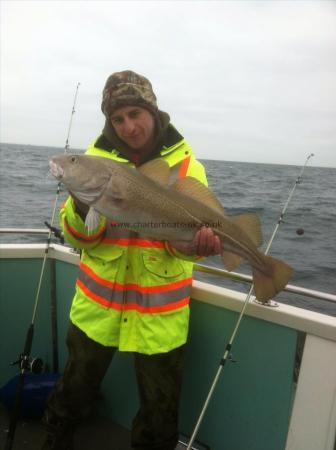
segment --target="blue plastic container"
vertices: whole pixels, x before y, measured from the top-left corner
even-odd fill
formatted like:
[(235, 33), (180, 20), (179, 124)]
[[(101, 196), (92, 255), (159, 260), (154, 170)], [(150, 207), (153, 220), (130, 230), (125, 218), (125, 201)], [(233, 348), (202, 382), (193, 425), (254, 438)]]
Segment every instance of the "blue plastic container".
[[(20, 417), (27, 418), (41, 418), (43, 414), (48, 397), (61, 375), (57, 373), (48, 373), (46, 374), (27, 374), (26, 373), (21, 406)], [(14, 405), (17, 385), (18, 384), (19, 374), (8, 381), (0, 390), (0, 400), (5, 406), (10, 413)]]

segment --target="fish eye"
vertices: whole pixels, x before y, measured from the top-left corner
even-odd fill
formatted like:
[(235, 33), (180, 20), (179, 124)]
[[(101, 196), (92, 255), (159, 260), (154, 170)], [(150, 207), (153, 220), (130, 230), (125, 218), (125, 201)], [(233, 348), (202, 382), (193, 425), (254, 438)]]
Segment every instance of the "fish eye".
[(70, 160), (72, 161), (70, 162), (76, 162), (77, 160), (76, 156), (72, 156)]

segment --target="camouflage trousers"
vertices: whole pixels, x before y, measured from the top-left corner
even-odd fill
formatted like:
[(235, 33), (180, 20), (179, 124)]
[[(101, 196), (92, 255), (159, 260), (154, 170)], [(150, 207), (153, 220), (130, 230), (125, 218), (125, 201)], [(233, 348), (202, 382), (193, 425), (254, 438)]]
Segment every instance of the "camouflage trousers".
[[(140, 407), (133, 421), (132, 432), (132, 448), (139, 450), (174, 450), (178, 441), (178, 413), (185, 345), (166, 353), (151, 355), (146, 355), (134, 353), (134, 362), (140, 402)], [(99, 397), (100, 385), (104, 376), (115, 353), (117, 348), (103, 346), (90, 339), (76, 325), (70, 324), (67, 337), (67, 344), (69, 352), (69, 358), (63, 375), (48, 400), (44, 421), (48, 428), (48, 422), (59, 424), (66, 430), (70, 429), (81, 420), (90, 414)]]

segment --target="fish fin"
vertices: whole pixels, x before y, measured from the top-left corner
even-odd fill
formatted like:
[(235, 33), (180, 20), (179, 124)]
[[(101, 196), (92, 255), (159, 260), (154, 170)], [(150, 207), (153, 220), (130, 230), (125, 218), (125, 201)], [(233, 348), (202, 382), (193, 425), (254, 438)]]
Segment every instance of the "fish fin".
[(89, 234), (95, 229), (99, 226), (100, 220), (100, 214), (92, 207), (91, 206), (86, 216), (85, 223), (85, 225), (87, 229)]
[(178, 179), (175, 183), (172, 184), (172, 188), (198, 201), (202, 202), (213, 209), (220, 213), (221, 215), (225, 214), (224, 208), (214, 194), (203, 184), (195, 178), (190, 176), (186, 176), (188, 177)]
[(229, 218), (236, 225), (243, 231), (244, 231), (254, 244), (258, 247), (262, 244), (263, 240), (260, 221), (259, 217), (255, 214), (250, 213), (243, 214)]
[(169, 166), (167, 162), (161, 159), (155, 159), (145, 163), (137, 168), (138, 171), (147, 177), (156, 182), (164, 185), (168, 185), (170, 177), (170, 170)]
[(222, 257), (224, 266), (226, 270), (231, 271), (237, 268), (244, 260), (244, 258), (238, 255), (228, 251), (222, 250)]
[(262, 302), (265, 302), (271, 299), (286, 286), (293, 273), (293, 268), (284, 262), (269, 256), (264, 255), (265, 260), (264, 261), (268, 271), (262, 271), (256, 268), (253, 268), (253, 275), (254, 291), (256, 298)]

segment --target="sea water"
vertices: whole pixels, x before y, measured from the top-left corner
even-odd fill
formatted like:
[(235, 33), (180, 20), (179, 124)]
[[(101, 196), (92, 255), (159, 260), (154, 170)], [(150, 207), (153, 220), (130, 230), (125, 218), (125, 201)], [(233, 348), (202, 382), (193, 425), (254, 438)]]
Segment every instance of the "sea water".
[[(308, 165), (296, 189), (270, 250), (269, 254), (285, 261), (296, 270), (290, 283), (305, 288), (336, 294), (336, 169), (315, 167)], [(224, 205), (227, 215), (235, 215), (247, 212), (255, 212), (261, 219), (264, 241), (264, 250), (278, 222), (282, 210), (302, 168), (297, 166), (249, 163), (226, 161), (203, 160), (210, 187)], [(64, 149), (29, 145), (1, 144), (0, 149), (0, 227), (44, 228), (44, 221), (50, 221), (57, 183), (49, 174), (48, 162), (52, 155), (64, 153)], [(336, 316), (336, 303), (325, 302), (287, 293), (280, 293), (277, 297), (278, 301)], [(196, 279), (247, 292), (247, 285), (216, 276), (195, 272)], [(0, 234), (0, 242), (41, 242), (45, 237)], [(203, 261), (204, 264), (223, 267), (221, 260), (216, 256)], [(243, 265), (237, 271), (250, 274), (248, 265)], [(59, 205), (65, 200), (67, 194), (65, 190), (60, 194)], [(84, 150), (70, 150), (74, 153), (82, 153)]]

